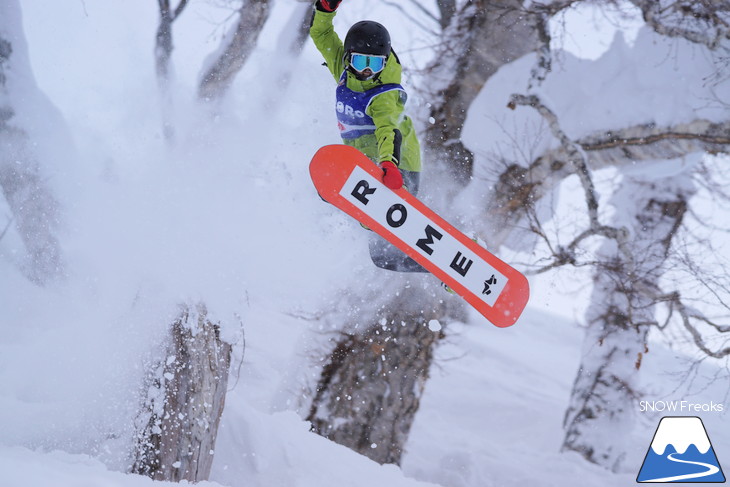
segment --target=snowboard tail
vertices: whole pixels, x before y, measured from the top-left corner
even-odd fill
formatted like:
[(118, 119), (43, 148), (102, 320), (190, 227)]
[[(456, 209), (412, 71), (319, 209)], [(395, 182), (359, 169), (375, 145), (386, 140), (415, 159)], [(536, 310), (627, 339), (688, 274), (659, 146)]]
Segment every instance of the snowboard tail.
[[(405, 189), (391, 190), (382, 183), (382, 171), (357, 149), (344, 145), (328, 145), (318, 150), (310, 164), (310, 174), (320, 196), (375, 232), (400, 250), (416, 264), (435, 275), (496, 326), (507, 327), (515, 323), (526, 306), (529, 296), (528, 280), (518, 271), (502, 261), (452, 226)], [(399, 261), (385, 253), (380, 263), (399, 271)], [(371, 251), (375, 261), (378, 254)]]

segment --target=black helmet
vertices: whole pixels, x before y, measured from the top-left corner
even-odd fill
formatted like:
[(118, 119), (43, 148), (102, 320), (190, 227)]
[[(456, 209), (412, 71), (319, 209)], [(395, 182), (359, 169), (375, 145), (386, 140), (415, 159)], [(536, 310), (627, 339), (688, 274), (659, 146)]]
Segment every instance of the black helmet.
[(365, 20), (355, 23), (349, 30), (344, 41), (344, 47), (346, 55), (354, 52), (364, 54), (387, 56), (391, 53), (391, 47), (390, 36), (386, 28), (378, 22)]

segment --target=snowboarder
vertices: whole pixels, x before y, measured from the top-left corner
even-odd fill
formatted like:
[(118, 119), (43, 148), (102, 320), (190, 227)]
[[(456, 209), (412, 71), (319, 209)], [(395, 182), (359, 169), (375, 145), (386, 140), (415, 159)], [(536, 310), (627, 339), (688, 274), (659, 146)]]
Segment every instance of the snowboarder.
[(419, 188), (421, 164), (420, 145), (411, 119), (403, 113), (407, 95), (400, 83), (402, 71), (400, 61), (391, 47), (390, 36), (386, 28), (377, 22), (366, 20), (355, 23), (349, 30), (343, 43), (334, 30), (333, 19), (342, 0), (316, 0), (310, 34), (316, 46), (324, 58), (326, 65), (338, 84), (336, 91), (336, 110), (340, 134), (344, 144), (353, 146), (365, 154), (383, 170), (383, 183), (391, 189), (398, 189), (405, 185), (406, 189), (415, 195)]

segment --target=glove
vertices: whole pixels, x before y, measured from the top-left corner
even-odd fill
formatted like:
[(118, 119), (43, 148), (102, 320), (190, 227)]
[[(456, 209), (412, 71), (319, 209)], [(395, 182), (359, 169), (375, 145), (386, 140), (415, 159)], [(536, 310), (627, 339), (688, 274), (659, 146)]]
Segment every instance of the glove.
[(334, 12), (338, 7), (342, 0), (317, 0), (316, 7), (321, 10), (327, 12)]
[(397, 167), (393, 162), (389, 161), (384, 161), (379, 164), (379, 167), (384, 171), (383, 179), (383, 183), (389, 188), (395, 190), (400, 189), (403, 185), (403, 179), (401, 174)]

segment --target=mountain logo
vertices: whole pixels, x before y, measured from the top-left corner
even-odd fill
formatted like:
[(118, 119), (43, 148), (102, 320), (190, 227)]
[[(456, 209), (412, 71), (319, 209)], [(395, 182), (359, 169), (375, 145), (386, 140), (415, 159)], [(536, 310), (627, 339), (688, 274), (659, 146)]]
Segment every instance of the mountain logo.
[(697, 417), (664, 417), (660, 421), (637, 478), (638, 483), (692, 482), (701, 483), (722, 483), (726, 480), (701, 419)]

